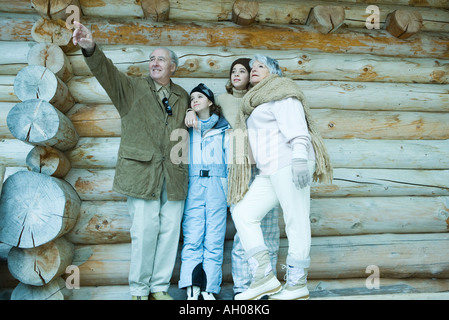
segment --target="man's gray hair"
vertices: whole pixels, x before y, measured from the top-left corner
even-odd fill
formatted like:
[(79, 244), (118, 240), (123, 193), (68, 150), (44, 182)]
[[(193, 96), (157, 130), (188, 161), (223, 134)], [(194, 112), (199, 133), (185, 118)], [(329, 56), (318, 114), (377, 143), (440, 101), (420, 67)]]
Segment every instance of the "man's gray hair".
[(258, 61), (266, 65), (269, 70), (271, 74), (276, 74), (282, 77), (282, 70), (280, 69), (278, 61), (274, 59), (264, 55), (258, 54), (256, 54), (252, 60), (250, 62), (251, 69), (255, 61)]

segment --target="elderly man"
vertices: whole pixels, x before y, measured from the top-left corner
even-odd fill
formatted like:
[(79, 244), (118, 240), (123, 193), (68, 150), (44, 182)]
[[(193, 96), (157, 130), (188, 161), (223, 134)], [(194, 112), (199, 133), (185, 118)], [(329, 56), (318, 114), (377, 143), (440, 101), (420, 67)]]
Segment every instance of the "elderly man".
[(150, 77), (144, 78), (130, 77), (120, 72), (96, 45), (89, 30), (76, 21), (73, 36), (73, 42), (81, 47), (85, 60), (91, 71), (110, 97), (121, 117), (121, 140), (113, 186), (113, 190), (128, 196), (127, 205), (132, 219), (131, 234), (132, 245), (129, 278), (130, 293), (135, 300), (173, 300), (167, 293), (174, 266), (177, 253), (181, 222), (188, 185), (188, 169), (185, 163), (173, 163), (170, 159), (170, 151), (179, 142), (170, 140), (172, 131), (185, 128), (184, 119), (189, 103), (189, 96), (185, 90), (170, 80), (177, 67), (178, 59), (174, 52), (166, 48), (157, 48), (150, 55)]

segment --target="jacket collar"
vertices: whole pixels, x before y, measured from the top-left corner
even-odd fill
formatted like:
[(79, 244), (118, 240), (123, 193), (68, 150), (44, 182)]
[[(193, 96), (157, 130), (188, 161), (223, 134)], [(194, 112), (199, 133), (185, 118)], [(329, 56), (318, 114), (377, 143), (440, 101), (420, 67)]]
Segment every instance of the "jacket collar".
[[(182, 94), (182, 92), (179, 86), (175, 85), (171, 79), (170, 80), (170, 91), (169, 102), (172, 107), (175, 105), (179, 98)], [(155, 81), (150, 77), (148, 76), (146, 79), (151, 88), (152, 91), (157, 98), (158, 96)], [(162, 107), (162, 103), (158, 97), (157, 99)]]

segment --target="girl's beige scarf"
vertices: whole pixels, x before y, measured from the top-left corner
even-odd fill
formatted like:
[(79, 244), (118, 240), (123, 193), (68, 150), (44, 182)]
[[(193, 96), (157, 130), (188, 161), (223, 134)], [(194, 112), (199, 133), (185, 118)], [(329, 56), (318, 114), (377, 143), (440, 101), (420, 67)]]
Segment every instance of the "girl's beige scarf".
[[(297, 98), (303, 104), (306, 119), (313, 146), (315, 151), (316, 161), (316, 168), (313, 177), (313, 181), (331, 183), (333, 178), (333, 170), (325, 145), (317, 127), (311, 116), (310, 110), (306, 102), (301, 89), (293, 80), (275, 75), (270, 75), (246, 93), (242, 101), (242, 108), (237, 116), (236, 125), (233, 129), (235, 133), (237, 128), (246, 133), (246, 121), (254, 109), (261, 104), (273, 101), (277, 101), (292, 97)], [(233, 160), (231, 164), (228, 179), (228, 203), (234, 204), (240, 201), (244, 196), (248, 189), (251, 176), (251, 167), (247, 134), (244, 134), (243, 146), (236, 147), (233, 153)]]

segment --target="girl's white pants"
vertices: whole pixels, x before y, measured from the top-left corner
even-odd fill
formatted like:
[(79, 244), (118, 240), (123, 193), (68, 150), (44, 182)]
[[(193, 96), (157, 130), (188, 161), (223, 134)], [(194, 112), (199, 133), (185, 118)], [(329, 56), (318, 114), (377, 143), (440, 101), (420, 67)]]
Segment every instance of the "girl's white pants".
[[(311, 231), (309, 218), (310, 210), (310, 185), (302, 189), (297, 189), (293, 183), (291, 166), (287, 166), (268, 176), (258, 175), (253, 182), (244, 198), (236, 205), (232, 213), (233, 219), (242, 244), (248, 258), (261, 251), (267, 250), (260, 225), (261, 221), (270, 210), (279, 203), (282, 208), (289, 245), (287, 259), (287, 265), (303, 268), (309, 268), (310, 262)], [(312, 177), (315, 167), (315, 161), (308, 161), (309, 171)]]

